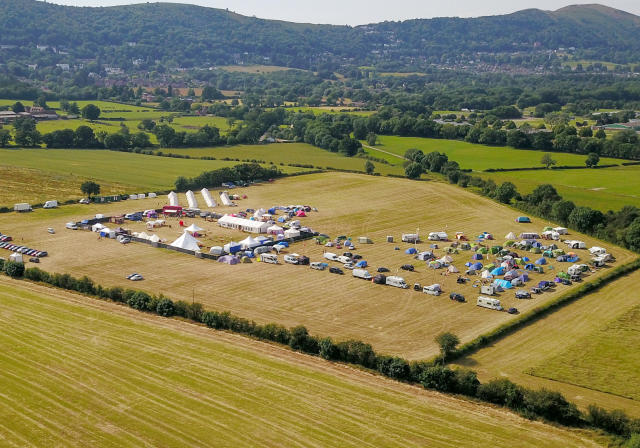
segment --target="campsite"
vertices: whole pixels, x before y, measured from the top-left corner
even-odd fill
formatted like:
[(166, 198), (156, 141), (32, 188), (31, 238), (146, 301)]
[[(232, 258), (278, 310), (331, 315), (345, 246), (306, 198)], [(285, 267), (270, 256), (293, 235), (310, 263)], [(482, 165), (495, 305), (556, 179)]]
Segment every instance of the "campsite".
[[(370, 273), (380, 266), (390, 269), (389, 275), (401, 275), (411, 288), (407, 290), (379, 285), (348, 275), (327, 282), (329, 273), (287, 263), (282, 258), (285, 253), (296, 253), (309, 257), (311, 262), (322, 261), (324, 251), (338, 251), (309, 239), (297, 242), (283, 252), (278, 265), (254, 262), (229, 265), (135, 242), (124, 245), (108, 239), (98, 240), (95, 233), (69, 230), (48, 234), (46, 227), (62, 228), (65, 222), (84, 220), (98, 214), (109, 216), (162, 207), (168, 203), (167, 196), (108, 204), (72, 205), (54, 210), (36, 210), (20, 220), (20, 235), (34, 247), (43, 247), (50, 253), (43, 265), (43, 269), (89, 276), (101, 284), (128, 287), (127, 275), (136, 272), (145, 278), (138, 286), (151, 292), (161, 292), (179, 299), (200, 301), (207, 307), (229, 311), (262, 322), (277, 322), (290, 326), (303, 324), (314, 334), (331, 334), (341, 338), (358, 338), (370, 342), (376, 350), (413, 359), (423, 359), (434, 355), (437, 349), (432, 337), (443, 331), (453, 331), (465, 342), (513, 318), (508, 313), (476, 308), (474, 299), (480, 295), (476, 276), (465, 276), (466, 262), (487, 262), (472, 259), (472, 251), (445, 254), (446, 243), (426, 240), (429, 232), (446, 231), (451, 239), (461, 231), (473, 241), (485, 231), (495, 236), (495, 244), (503, 244), (508, 232), (541, 232), (549, 224), (537, 218), (528, 224), (516, 224), (518, 213), (474, 194), (437, 182), (418, 183), (408, 192), (405, 180), (341, 173), (322, 173), (279, 180), (274, 183), (230, 190), (235, 194), (248, 196), (236, 201), (237, 207), (219, 206), (211, 210), (221, 214), (282, 204), (309, 204), (318, 209), (299, 219), (304, 226), (333, 237), (352, 236), (358, 254), (368, 262)], [(232, 228), (221, 228), (216, 221), (195, 217), (183, 218), (184, 228), (179, 226), (180, 218), (166, 218), (166, 225), (149, 230), (143, 221), (125, 221), (132, 232), (146, 232), (170, 243), (182, 236), (185, 228), (193, 224), (206, 230), (196, 238), (207, 247), (222, 246), (232, 241), (238, 242), (251, 235)], [(461, 275), (472, 279), (464, 284), (457, 283), (458, 274), (443, 275), (444, 269), (429, 269), (426, 262), (404, 252), (412, 247), (422, 253), (435, 243), (439, 244), (438, 257), (451, 256)], [(499, 296), (504, 308), (517, 307), (522, 314), (572, 288), (559, 284), (552, 290), (527, 301), (515, 299), (514, 289)], [(413, 289), (414, 282), (424, 286), (440, 283), (445, 294), (435, 297)], [(630, 252), (617, 248), (609, 250), (615, 257), (615, 265), (623, 264), (634, 258)], [(401, 243), (401, 235), (417, 230), (425, 241), (417, 244)], [(12, 230), (16, 222), (14, 215), (0, 215), (0, 229)], [(571, 232), (571, 238), (583, 240), (589, 247), (604, 245), (593, 238)], [(467, 297), (467, 303), (458, 303), (445, 299), (453, 291)], [(544, 274), (531, 273), (536, 280), (553, 280), (552, 270)], [(359, 244), (359, 236), (367, 236), (374, 244)], [(416, 265), (413, 273), (399, 268), (406, 264)], [(335, 194), (327, 185), (340, 185), (341, 194)], [(187, 207), (187, 198), (182, 192), (177, 199)], [(572, 264), (552, 262), (554, 266), (567, 268)], [(199, 206), (205, 209), (202, 196), (198, 193)], [(386, 242), (389, 235), (396, 236), (393, 243)], [(605, 268), (590, 276), (597, 276), (609, 269)], [(582, 250), (582, 261), (590, 257)], [(350, 202), (350, 197), (364, 198)], [(490, 249), (494, 241), (486, 241)]]

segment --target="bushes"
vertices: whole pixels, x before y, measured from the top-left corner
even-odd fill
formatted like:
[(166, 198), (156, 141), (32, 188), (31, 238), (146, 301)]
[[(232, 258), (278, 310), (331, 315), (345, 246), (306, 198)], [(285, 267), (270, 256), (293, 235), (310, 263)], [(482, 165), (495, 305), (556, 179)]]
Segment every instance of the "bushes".
[(587, 410), (586, 419), (592, 426), (600, 428), (610, 433), (626, 437), (630, 436), (632, 432), (636, 432), (640, 433), (640, 420), (632, 421), (623, 411), (619, 410), (608, 411), (595, 405), (589, 405)]
[(150, 303), (151, 299), (150, 295), (142, 291), (136, 291), (132, 296), (127, 299), (127, 304), (132, 308), (142, 311), (148, 310), (148, 307)]
[(23, 277), (25, 270), (25, 265), (22, 263), (10, 261), (3, 262), (3, 271), (9, 276), (13, 278), (19, 278)]

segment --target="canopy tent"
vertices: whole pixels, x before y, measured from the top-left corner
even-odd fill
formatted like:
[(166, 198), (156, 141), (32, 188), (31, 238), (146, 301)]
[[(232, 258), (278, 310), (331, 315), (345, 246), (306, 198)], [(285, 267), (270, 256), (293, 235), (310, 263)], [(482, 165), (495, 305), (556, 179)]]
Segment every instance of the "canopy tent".
[(253, 217), (259, 219), (268, 212), (263, 208), (259, 208), (253, 213)]
[(284, 230), (283, 228), (275, 224), (267, 228), (267, 234), (277, 235), (278, 234), (284, 234)]
[(192, 224), (184, 230), (193, 234), (194, 233), (203, 231), (204, 229), (200, 227), (195, 224)]
[(175, 192), (171, 191), (168, 195), (168, 199), (170, 207), (171, 206), (179, 206), (178, 196)]
[(220, 195), (221, 202), (226, 206), (231, 206), (235, 205), (231, 200), (227, 192), (221, 192)]
[(417, 249), (416, 249), (412, 247), (411, 247), (405, 250), (406, 255), (407, 254), (417, 254)]
[(170, 246), (183, 249), (188, 250), (200, 252), (199, 241), (195, 239), (192, 235), (185, 231), (180, 237), (170, 244)]
[(255, 239), (250, 236), (248, 236), (248, 237), (238, 243), (241, 247), (243, 249), (251, 249), (253, 248), (261, 245), (261, 242)]
[(515, 233), (513, 232), (509, 232), (505, 237), (506, 240), (515, 240), (517, 237)]
[(267, 233), (267, 229), (269, 228), (269, 223), (237, 217), (229, 215), (225, 215), (218, 219), (218, 225), (224, 228), (229, 228), (254, 233)]
[(208, 189), (207, 188), (203, 188), (200, 192), (204, 200), (208, 207), (212, 208), (217, 206), (217, 204), (211, 195)]
[(155, 235), (151, 235), (148, 240), (152, 242), (157, 243), (161, 241), (160, 237), (159, 236), (154, 234)]

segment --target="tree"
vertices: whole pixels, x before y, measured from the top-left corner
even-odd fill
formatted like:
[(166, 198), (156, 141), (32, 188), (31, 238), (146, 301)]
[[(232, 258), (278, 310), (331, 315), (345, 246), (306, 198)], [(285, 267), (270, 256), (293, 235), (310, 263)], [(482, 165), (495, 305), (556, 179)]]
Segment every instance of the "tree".
[(553, 219), (563, 224), (567, 224), (569, 216), (575, 207), (575, 204), (571, 201), (566, 201), (562, 200), (554, 203), (551, 210), (551, 215)]
[(25, 111), (24, 105), (20, 102), (15, 102), (12, 107), (12, 111), (17, 114)]
[(604, 140), (607, 136), (605, 131), (602, 129), (598, 129), (600, 130), (596, 131), (595, 136), (596, 138)]
[(505, 182), (496, 189), (495, 193), (495, 199), (504, 204), (509, 204), (514, 197), (516, 196), (517, 192), (516, 186), (510, 182)]
[(600, 160), (600, 158), (598, 154), (594, 153), (590, 153), (587, 158), (585, 162), (585, 163), (588, 168), (592, 168), (596, 167)]
[(96, 195), (100, 193), (100, 185), (92, 181), (86, 181), (81, 185), (81, 189), (82, 193), (86, 194), (90, 199), (91, 195)]
[(423, 168), (421, 164), (416, 162), (411, 162), (406, 166), (405, 171), (406, 176), (411, 179), (416, 179), (420, 177), (423, 171)]
[(605, 218), (602, 212), (586, 207), (576, 207), (571, 213), (568, 218), (568, 222), (570, 226), (581, 232), (588, 232), (593, 230), (598, 225), (604, 222)]
[(91, 148), (96, 146), (97, 142), (96, 137), (92, 128), (85, 125), (83, 125), (78, 127), (75, 131), (74, 140), (74, 146), (77, 148)]
[(375, 133), (371, 132), (367, 134), (367, 144), (370, 146), (375, 146), (377, 141), (377, 136)]
[(11, 133), (9, 130), (5, 129), (0, 129), (0, 147), (7, 147), (11, 139)]
[(82, 117), (87, 120), (94, 121), (100, 117), (101, 111), (98, 107), (93, 104), (88, 104), (82, 108)]
[(439, 346), (442, 358), (443, 366), (444, 366), (446, 361), (446, 357), (455, 350), (457, 346), (460, 342), (457, 336), (449, 332), (445, 332), (440, 334), (436, 336), (435, 341)]
[(553, 165), (557, 163), (552, 157), (549, 153), (544, 153), (540, 161), (542, 165), (543, 165), (548, 169)]
[(365, 172), (370, 175), (372, 175), (373, 174), (375, 169), (375, 165), (369, 160), (368, 159), (365, 163)]

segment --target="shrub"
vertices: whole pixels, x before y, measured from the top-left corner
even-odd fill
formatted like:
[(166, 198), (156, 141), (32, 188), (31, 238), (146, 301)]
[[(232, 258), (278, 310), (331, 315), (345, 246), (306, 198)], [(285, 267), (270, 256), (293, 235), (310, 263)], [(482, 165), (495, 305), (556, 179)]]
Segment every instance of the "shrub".
[(86, 276), (83, 276), (81, 279), (76, 282), (77, 291), (78, 291), (85, 294), (91, 295), (95, 294), (95, 286), (92, 280)]
[(522, 406), (523, 396), (522, 388), (507, 379), (494, 379), (487, 383), (479, 385), (477, 392), (477, 395), (481, 400), (500, 405), (509, 407), (513, 409), (518, 409)]
[(9, 276), (13, 278), (19, 278), (23, 277), (25, 270), (25, 265), (22, 263), (10, 261), (5, 261), (3, 268), (4, 272)]
[(167, 298), (159, 299), (155, 309), (158, 315), (165, 317), (169, 317), (173, 316), (175, 311), (174, 309), (174, 305), (173, 301)]
[(24, 276), (26, 279), (38, 282), (49, 282), (49, 274), (36, 267), (31, 268), (27, 268), (24, 273)]
[(456, 369), (455, 372), (455, 392), (465, 395), (473, 397), (477, 396), (477, 390), (480, 383), (477, 377), (476, 372), (466, 369)]
[(379, 372), (388, 377), (399, 380), (405, 380), (409, 378), (410, 369), (407, 361), (401, 358), (388, 356), (377, 356), (377, 366), (376, 368)]
[(123, 302), (124, 300), (124, 292), (122, 288), (118, 287), (114, 287), (109, 289), (108, 294), (109, 299), (110, 299), (116, 302)]
[(538, 390), (533, 390), (525, 389), (523, 396), (524, 412), (543, 417), (549, 420), (554, 421), (568, 425), (574, 425), (579, 423), (581, 415), (574, 403), (569, 403), (561, 393), (544, 389)]
[(337, 353), (337, 349), (335, 345), (330, 337), (326, 337), (319, 341), (319, 355), (323, 358), (329, 360), (334, 359)]
[(127, 300), (127, 304), (132, 308), (142, 311), (147, 310), (148, 306), (151, 301), (151, 297), (146, 293), (142, 291), (137, 291)]
[(350, 340), (336, 344), (338, 354), (336, 359), (347, 362), (361, 365), (370, 368), (375, 368), (376, 362), (376, 356), (371, 345), (363, 343), (362, 341)]
[(629, 420), (628, 416), (623, 411), (619, 410), (608, 411), (595, 405), (589, 405), (587, 410), (586, 417), (587, 421), (592, 425), (611, 433), (623, 436), (630, 436)]
[(425, 388), (437, 390), (443, 392), (450, 392), (454, 391), (456, 382), (455, 377), (455, 372), (447, 367), (433, 366), (424, 370), (419, 381)]

